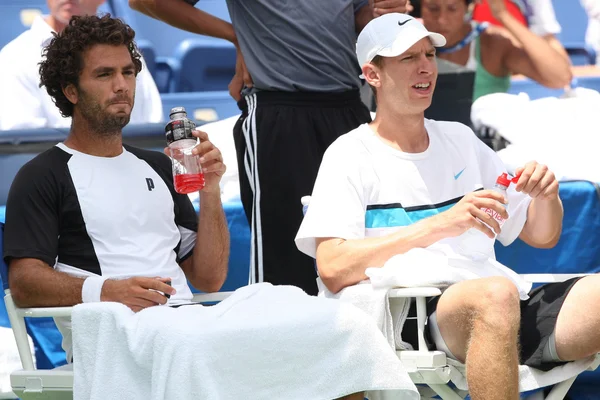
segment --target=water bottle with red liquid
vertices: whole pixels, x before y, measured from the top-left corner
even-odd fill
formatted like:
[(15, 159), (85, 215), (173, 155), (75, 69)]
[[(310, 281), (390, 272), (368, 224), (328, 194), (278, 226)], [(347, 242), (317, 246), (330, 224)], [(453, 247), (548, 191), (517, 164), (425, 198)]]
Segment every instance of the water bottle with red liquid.
[[(484, 260), (492, 256), (495, 239), (490, 238), (478, 229), (472, 228), (462, 235), (462, 239), (459, 246), (462, 254), (474, 260), (479, 261)], [(507, 190), (511, 182), (516, 183), (519, 177), (511, 178), (505, 173), (503, 173), (497, 178), (495, 186), (491, 189), (500, 193), (508, 200)], [(497, 211), (487, 208), (482, 208), (482, 210), (496, 220), (501, 228), (505, 220)], [(484, 223), (491, 230), (495, 233), (491, 227)], [(504, 208), (508, 208), (508, 204), (504, 204)]]
[(187, 118), (187, 114), (184, 107), (173, 107), (170, 113), (170, 121), (165, 127), (166, 138), (172, 161), (172, 167), (175, 189), (178, 193), (187, 194), (199, 191), (204, 187), (205, 183), (204, 175), (202, 169), (198, 156), (192, 154), (192, 150), (197, 144), (197, 139), (192, 133), (196, 126), (194, 122)]

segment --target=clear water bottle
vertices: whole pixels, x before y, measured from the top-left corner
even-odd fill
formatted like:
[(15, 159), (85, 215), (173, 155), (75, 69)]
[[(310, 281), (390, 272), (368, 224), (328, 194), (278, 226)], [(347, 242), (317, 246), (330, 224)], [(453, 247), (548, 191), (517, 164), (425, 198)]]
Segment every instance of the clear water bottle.
[(172, 161), (172, 169), (175, 189), (178, 193), (187, 194), (199, 191), (204, 187), (205, 183), (204, 175), (202, 169), (198, 156), (192, 154), (193, 149), (197, 143), (197, 138), (193, 136), (192, 132), (196, 127), (195, 123), (188, 118), (184, 107), (175, 107), (171, 109), (169, 122), (165, 127), (166, 139)]
[[(492, 256), (493, 252), (493, 247), (495, 242), (496, 234), (493, 239), (489, 237), (479, 230), (472, 228), (463, 234), (459, 247), (462, 254), (476, 261), (482, 261)], [(497, 178), (495, 186), (491, 189), (503, 195), (505, 199), (508, 199), (507, 194), (507, 190), (511, 182), (516, 182), (519, 178), (509, 178), (508, 174), (504, 173)], [(497, 221), (500, 227), (504, 224), (505, 220), (497, 211), (487, 208), (481, 209)], [(491, 230), (495, 233), (491, 227), (484, 223)], [(508, 204), (504, 204), (504, 208), (508, 208)]]

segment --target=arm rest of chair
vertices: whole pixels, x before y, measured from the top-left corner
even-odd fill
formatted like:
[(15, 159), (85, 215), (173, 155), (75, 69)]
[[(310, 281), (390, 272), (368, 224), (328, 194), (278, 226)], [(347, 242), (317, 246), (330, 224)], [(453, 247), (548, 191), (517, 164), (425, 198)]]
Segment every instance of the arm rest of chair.
[(441, 289), (434, 287), (413, 287), (409, 288), (395, 288), (391, 289), (388, 293), (388, 298), (409, 297), (433, 297), (441, 295)]
[(234, 292), (218, 292), (214, 293), (195, 293), (193, 296), (192, 301), (200, 303), (204, 303), (219, 302), (225, 299), (230, 296)]
[(37, 318), (46, 317), (70, 317), (72, 312), (72, 307), (38, 307), (34, 308), (17, 308), (17, 313), (22, 317), (33, 317)]

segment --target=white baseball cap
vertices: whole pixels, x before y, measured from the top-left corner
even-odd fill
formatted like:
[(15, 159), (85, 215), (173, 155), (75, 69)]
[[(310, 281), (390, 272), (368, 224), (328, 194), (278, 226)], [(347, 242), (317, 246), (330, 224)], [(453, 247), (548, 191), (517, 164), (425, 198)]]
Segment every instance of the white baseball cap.
[(430, 38), (434, 47), (442, 47), (446, 44), (446, 40), (444, 36), (438, 33), (429, 32), (424, 25), (414, 18), (406, 14), (396, 13), (389, 13), (381, 16), (370, 21), (364, 28), (358, 37), (356, 45), (356, 52), (358, 61), (361, 68), (365, 63), (369, 62), (377, 55), (385, 57), (394, 57), (403, 53), (420, 40), (426, 37)]

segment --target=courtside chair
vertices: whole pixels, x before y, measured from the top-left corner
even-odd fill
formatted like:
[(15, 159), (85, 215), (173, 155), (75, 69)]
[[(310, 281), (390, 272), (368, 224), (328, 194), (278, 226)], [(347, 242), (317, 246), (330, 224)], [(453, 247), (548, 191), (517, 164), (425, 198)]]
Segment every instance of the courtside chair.
[[(22, 365), (22, 369), (15, 371), (11, 373), (11, 385), (14, 393), (23, 400), (60, 400), (73, 398), (73, 363), (47, 370), (38, 370), (35, 365), (28, 340), (25, 324), (25, 318), (48, 317), (71, 317), (72, 307), (57, 307), (19, 308), (14, 304), (8, 284), (8, 269), (2, 257), (0, 257), (0, 274), (2, 281), (4, 293), (4, 299), (11, 326), (15, 337)], [(208, 294), (195, 294), (193, 301), (205, 303), (214, 303), (222, 300), (229, 296), (231, 292), (221, 292)], [(0, 224), (0, 254), (3, 253), (3, 233), (4, 224)]]

